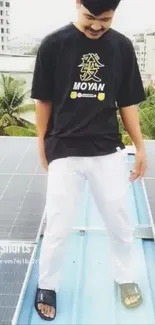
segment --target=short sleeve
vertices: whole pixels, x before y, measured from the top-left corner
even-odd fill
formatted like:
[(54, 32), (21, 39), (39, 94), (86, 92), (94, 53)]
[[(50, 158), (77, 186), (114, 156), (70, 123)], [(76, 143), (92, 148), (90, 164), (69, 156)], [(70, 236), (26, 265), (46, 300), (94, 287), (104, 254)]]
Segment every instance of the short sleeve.
[(31, 98), (46, 101), (51, 101), (53, 97), (53, 90), (54, 86), (53, 82), (54, 76), (54, 50), (55, 52), (54, 46), (48, 36), (44, 38), (38, 50), (35, 64), (33, 77), (32, 84), (31, 94)]
[(135, 52), (132, 43), (131, 44), (130, 40), (126, 46), (124, 53), (126, 53), (124, 59), (123, 76), (120, 88), (118, 92), (117, 100), (117, 104), (119, 108), (124, 107), (135, 105), (136, 105), (145, 100), (145, 94), (143, 85), (139, 69)]

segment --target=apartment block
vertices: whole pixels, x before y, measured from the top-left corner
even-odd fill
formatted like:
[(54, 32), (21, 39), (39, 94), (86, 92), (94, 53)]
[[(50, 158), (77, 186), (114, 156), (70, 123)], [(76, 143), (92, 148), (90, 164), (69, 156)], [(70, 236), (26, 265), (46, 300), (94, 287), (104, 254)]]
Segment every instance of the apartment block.
[(140, 70), (143, 81), (146, 84), (150, 84), (155, 85), (155, 31), (149, 31), (147, 32), (133, 35), (132, 40), (135, 50)]
[(0, 51), (1, 53), (6, 52), (7, 52), (9, 40), (10, 32), (10, 12), (11, 0), (0, 0)]

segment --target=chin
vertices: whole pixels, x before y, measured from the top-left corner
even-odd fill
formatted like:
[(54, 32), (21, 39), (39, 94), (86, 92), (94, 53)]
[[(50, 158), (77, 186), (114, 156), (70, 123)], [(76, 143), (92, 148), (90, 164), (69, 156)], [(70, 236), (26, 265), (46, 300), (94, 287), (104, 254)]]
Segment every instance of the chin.
[(94, 33), (94, 36), (91, 32), (87, 32), (86, 35), (88, 37), (92, 39), (96, 39), (100, 38), (103, 34), (103, 32), (95, 35)]

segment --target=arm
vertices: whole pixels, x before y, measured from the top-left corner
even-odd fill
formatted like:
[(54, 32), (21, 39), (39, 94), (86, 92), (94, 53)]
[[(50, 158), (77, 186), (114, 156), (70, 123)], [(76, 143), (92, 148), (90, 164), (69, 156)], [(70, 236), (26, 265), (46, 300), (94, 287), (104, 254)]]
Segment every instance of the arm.
[(48, 123), (51, 116), (52, 110), (53, 95), (54, 83), (53, 77), (54, 73), (55, 57), (55, 48), (51, 36), (47, 36), (42, 42), (40, 46), (37, 54), (35, 66), (32, 83), (31, 98), (35, 100), (36, 109), (35, 111), (36, 121), (36, 125), (39, 141), (39, 151), (43, 167), (47, 170), (48, 166), (45, 153), (44, 142), (44, 137), (47, 130)]
[(131, 138), (131, 139), (135, 145), (137, 151), (144, 151), (144, 143), (141, 132), (139, 120), (138, 113), (138, 109), (137, 105), (132, 105), (134, 106), (124, 107), (120, 109), (120, 114), (125, 128)]
[(145, 155), (144, 144), (140, 128), (138, 113), (138, 104), (145, 100), (145, 94), (136, 57), (134, 49), (130, 40), (126, 43), (124, 55), (125, 60), (123, 66), (123, 70), (124, 70), (121, 84), (119, 90), (117, 98), (118, 107), (119, 107), (122, 120), (126, 130), (131, 138), (136, 147), (136, 160), (134, 168), (131, 175), (130, 180), (133, 180), (140, 176), (141, 177), (144, 175), (146, 167), (146, 162)]
[(35, 110), (36, 120), (36, 127), (38, 135), (39, 152), (40, 154), (41, 162), (43, 166), (47, 171), (48, 169), (48, 164), (47, 164), (45, 152), (44, 147), (44, 138), (47, 128), (48, 122), (51, 116), (52, 110), (52, 103), (50, 102), (46, 102), (38, 100), (35, 101), (36, 107), (36, 112)]
[(120, 111), (121, 117), (126, 130), (134, 143), (137, 151), (136, 156), (136, 162), (134, 168), (130, 177), (130, 180), (133, 181), (138, 177), (143, 177), (145, 172), (146, 166), (146, 162), (144, 144), (141, 131), (140, 129), (140, 125), (138, 115), (138, 109), (137, 105), (131, 105), (133, 106), (125, 107), (121, 108)]

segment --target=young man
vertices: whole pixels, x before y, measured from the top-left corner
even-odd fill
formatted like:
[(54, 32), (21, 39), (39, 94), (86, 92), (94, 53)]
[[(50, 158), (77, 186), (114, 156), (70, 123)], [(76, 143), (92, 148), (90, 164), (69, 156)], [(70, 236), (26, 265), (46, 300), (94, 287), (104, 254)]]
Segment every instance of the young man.
[(126, 129), (135, 145), (137, 150), (135, 167), (130, 178), (131, 182), (145, 173), (145, 156), (144, 147), (138, 119), (137, 104), (145, 99), (144, 92), (136, 59), (132, 44), (126, 37), (110, 28), (114, 14), (120, 0), (76, 0), (78, 15), (77, 22), (70, 24), (46, 37), (42, 42), (37, 55), (32, 88), (32, 98), (36, 100), (36, 121), (39, 139), (39, 147), (42, 164), (48, 172), (47, 202), (47, 224), (43, 240), (39, 264), (39, 280), (36, 294), (35, 307), (41, 318), (48, 320), (54, 319), (56, 315), (56, 294), (58, 290), (60, 275), (61, 265), (65, 252), (64, 246), (65, 240), (71, 229), (79, 207), (84, 190), (84, 186), (87, 179), (98, 208), (104, 219), (111, 243), (114, 280), (120, 286), (122, 301), (126, 307), (135, 307), (141, 303), (142, 298), (139, 286), (134, 281), (132, 262), (132, 232), (129, 222), (128, 196), (129, 180), (125, 157), (124, 148), (119, 131), (116, 114), (119, 109)]

